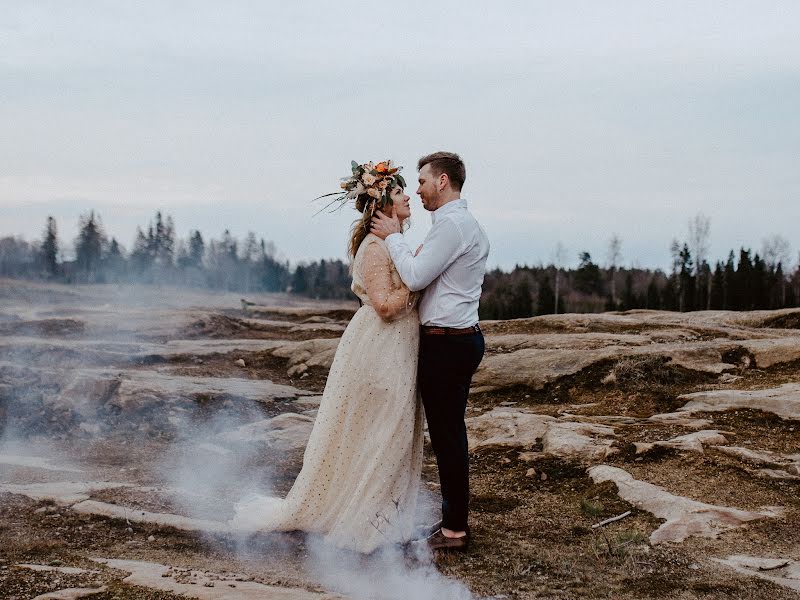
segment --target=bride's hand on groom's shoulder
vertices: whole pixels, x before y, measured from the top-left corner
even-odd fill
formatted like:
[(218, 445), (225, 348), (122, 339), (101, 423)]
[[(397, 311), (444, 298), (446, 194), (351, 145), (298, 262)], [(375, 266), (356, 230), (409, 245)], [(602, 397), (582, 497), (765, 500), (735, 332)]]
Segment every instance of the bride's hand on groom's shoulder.
[(389, 215), (380, 212), (376, 212), (371, 221), (370, 232), (383, 239), (394, 233), (401, 233), (401, 225), (399, 220), (396, 216), (394, 207), (393, 206)]

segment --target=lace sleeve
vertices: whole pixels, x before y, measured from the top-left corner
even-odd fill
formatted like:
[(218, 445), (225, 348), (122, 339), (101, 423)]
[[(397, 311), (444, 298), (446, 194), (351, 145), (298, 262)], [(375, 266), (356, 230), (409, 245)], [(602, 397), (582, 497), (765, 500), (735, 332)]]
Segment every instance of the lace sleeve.
[(415, 299), (407, 287), (397, 278), (398, 283), (394, 282), (392, 276), (392, 265), (390, 256), (382, 244), (372, 242), (364, 249), (363, 264), (363, 276), (366, 292), (373, 307), (380, 317), (388, 322), (406, 314), (413, 308)]

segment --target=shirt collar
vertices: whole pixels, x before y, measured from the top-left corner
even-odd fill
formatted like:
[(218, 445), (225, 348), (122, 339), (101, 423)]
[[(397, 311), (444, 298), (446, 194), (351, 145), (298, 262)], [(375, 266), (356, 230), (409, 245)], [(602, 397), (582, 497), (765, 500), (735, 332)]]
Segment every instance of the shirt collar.
[(435, 223), (437, 218), (443, 217), (445, 215), (456, 210), (467, 207), (466, 199), (460, 198), (451, 201), (442, 206), (431, 213), (432, 223)]

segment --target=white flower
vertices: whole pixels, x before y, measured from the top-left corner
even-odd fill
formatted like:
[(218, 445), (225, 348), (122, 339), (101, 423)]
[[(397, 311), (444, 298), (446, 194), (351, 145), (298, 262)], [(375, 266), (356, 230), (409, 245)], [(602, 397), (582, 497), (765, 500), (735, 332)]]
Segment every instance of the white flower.
[(366, 191), (370, 196), (376, 199), (380, 198), (381, 194), (379, 190), (375, 188), (370, 188)]
[(376, 180), (375, 176), (369, 173), (365, 173), (362, 177), (362, 181), (363, 181), (365, 185), (370, 186), (374, 184)]

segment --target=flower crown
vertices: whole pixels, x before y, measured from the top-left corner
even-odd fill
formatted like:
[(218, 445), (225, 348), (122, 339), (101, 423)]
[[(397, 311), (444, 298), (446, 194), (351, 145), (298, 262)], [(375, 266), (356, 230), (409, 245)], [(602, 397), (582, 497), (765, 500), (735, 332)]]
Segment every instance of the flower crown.
[(338, 203), (336, 209), (340, 208), (349, 201), (357, 198), (364, 193), (368, 194), (374, 201), (370, 202), (372, 211), (392, 204), (390, 196), (392, 188), (397, 187), (406, 188), (406, 183), (400, 172), (403, 168), (394, 166), (390, 159), (376, 164), (369, 162), (361, 165), (351, 160), (351, 168), (352, 174), (348, 177), (342, 178), (340, 186), (343, 191), (326, 194), (315, 199), (316, 200), (332, 196), (337, 196), (321, 210)]

